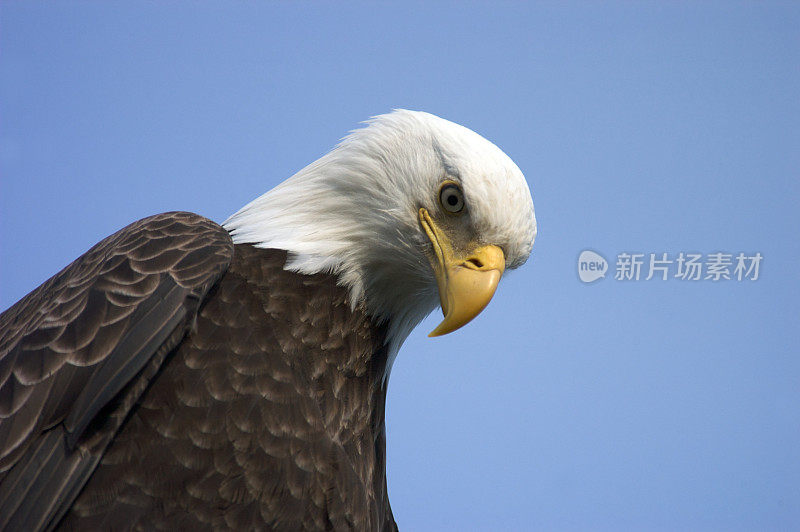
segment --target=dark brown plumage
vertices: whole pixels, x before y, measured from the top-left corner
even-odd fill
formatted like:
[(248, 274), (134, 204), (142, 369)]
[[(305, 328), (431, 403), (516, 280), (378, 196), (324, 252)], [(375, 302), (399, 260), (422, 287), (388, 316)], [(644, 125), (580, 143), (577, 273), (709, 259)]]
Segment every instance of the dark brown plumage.
[(385, 329), (371, 322), (362, 308), (350, 309), (346, 292), (330, 274), (301, 275), (283, 270), (286, 252), (233, 244), (227, 232), (215, 223), (190, 213), (165, 213), (133, 224), (104, 240), (0, 316), (0, 528), (12, 530), (49, 529), (396, 529), (386, 493), (384, 423)]

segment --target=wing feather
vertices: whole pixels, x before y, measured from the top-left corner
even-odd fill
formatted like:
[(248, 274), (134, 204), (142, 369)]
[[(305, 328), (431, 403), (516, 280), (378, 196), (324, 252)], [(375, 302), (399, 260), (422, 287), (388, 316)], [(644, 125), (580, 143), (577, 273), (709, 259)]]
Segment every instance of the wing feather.
[(168, 353), (179, 343), (192, 323), (203, 298), (229, 267), (234, 248), (226, 231), (214, 222), (190, 213), (173, 212), (146, 218), (125, 228), (101, 242), (0, 316), (0, 528), (33, 530), (52, 526), (66, 510), (95, 468), (103, 450)]

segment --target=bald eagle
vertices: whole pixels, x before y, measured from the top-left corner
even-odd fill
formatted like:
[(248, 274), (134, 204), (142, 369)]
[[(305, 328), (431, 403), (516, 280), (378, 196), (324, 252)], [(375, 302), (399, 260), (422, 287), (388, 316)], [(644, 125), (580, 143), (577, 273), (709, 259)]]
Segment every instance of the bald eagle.
[(144, 218), (111, 235), (0, 315), (0, 530), (74, 529), (325, 529), (396, 530), (387, 494), (384, 416), (387, 381), (394, 357), (410, 331), (439, 304), (445, 317), (430, 335), (446, 334), (468, 323), (489, 303), (504, 272), (525, 263), (537, 232), (531, 194), (521, 171), (500, 149), (471, 130), (427, 113), (400, 110), (374, 118), (328, 153), (233, 215), (221, 226), (194, 213), (174, 212)]

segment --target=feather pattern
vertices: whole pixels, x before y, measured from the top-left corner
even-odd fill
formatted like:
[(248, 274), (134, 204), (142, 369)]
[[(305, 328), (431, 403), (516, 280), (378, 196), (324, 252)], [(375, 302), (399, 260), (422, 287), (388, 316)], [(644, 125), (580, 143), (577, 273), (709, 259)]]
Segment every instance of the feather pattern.
[(0, 528), (11, 530), (171, 528), (212, 529), (395, 529), (386, 491), (384, 423), (385, 371), (388, 358), (385, 327), (376, 327), (362, 307), (350, 308), (347, 291), (329, 274), (304, 275), (285, 270), (286, 252), (232, 244), (226, 232), (214, 223), (187, 213), (168, 213), (140, 221), (108, 238), (2, 315), (2, 414), (0, 428), (4, 467), (0, 477)]
[(231, 267), (209, 296), (198, 316), (196, 326), (165, 364), (117, 436), (61, 526), (66, 529), (110, 528), (121, 521), (135, 528), (322, 530), (327, 528), (369, 530), (394, 529), (386, 491), (383, 417), (385, 394), (382, 377), (387, 359), (384, 328), (375, 327), (360, 307), (350, 309), (347, 293), (330, 274), (303, 275), (283, 270), (287, 253), (237, 244)]
[(193, 319), (200, 301), (226, 269), (234, 251), (229, 235), (215, 223), (190, 213), (167, 213), (138, 221), (104, 240), (0, 316), (0, 529), (32, 530), (52, 525), (70, 505), (95, 467), (103, 451), (168, 352), (179, 343)]

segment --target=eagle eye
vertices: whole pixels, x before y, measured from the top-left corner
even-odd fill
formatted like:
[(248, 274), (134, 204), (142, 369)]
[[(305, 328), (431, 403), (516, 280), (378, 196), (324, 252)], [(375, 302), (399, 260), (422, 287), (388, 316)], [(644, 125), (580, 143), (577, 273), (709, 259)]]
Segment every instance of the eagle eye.
[(465, 204), (462, 190), (456, 183), (448, 182), (441, 187), (439, 194), (439, 200), (442, 207), (447, 212), (455, 214), (460, 213), (463, 209)]

